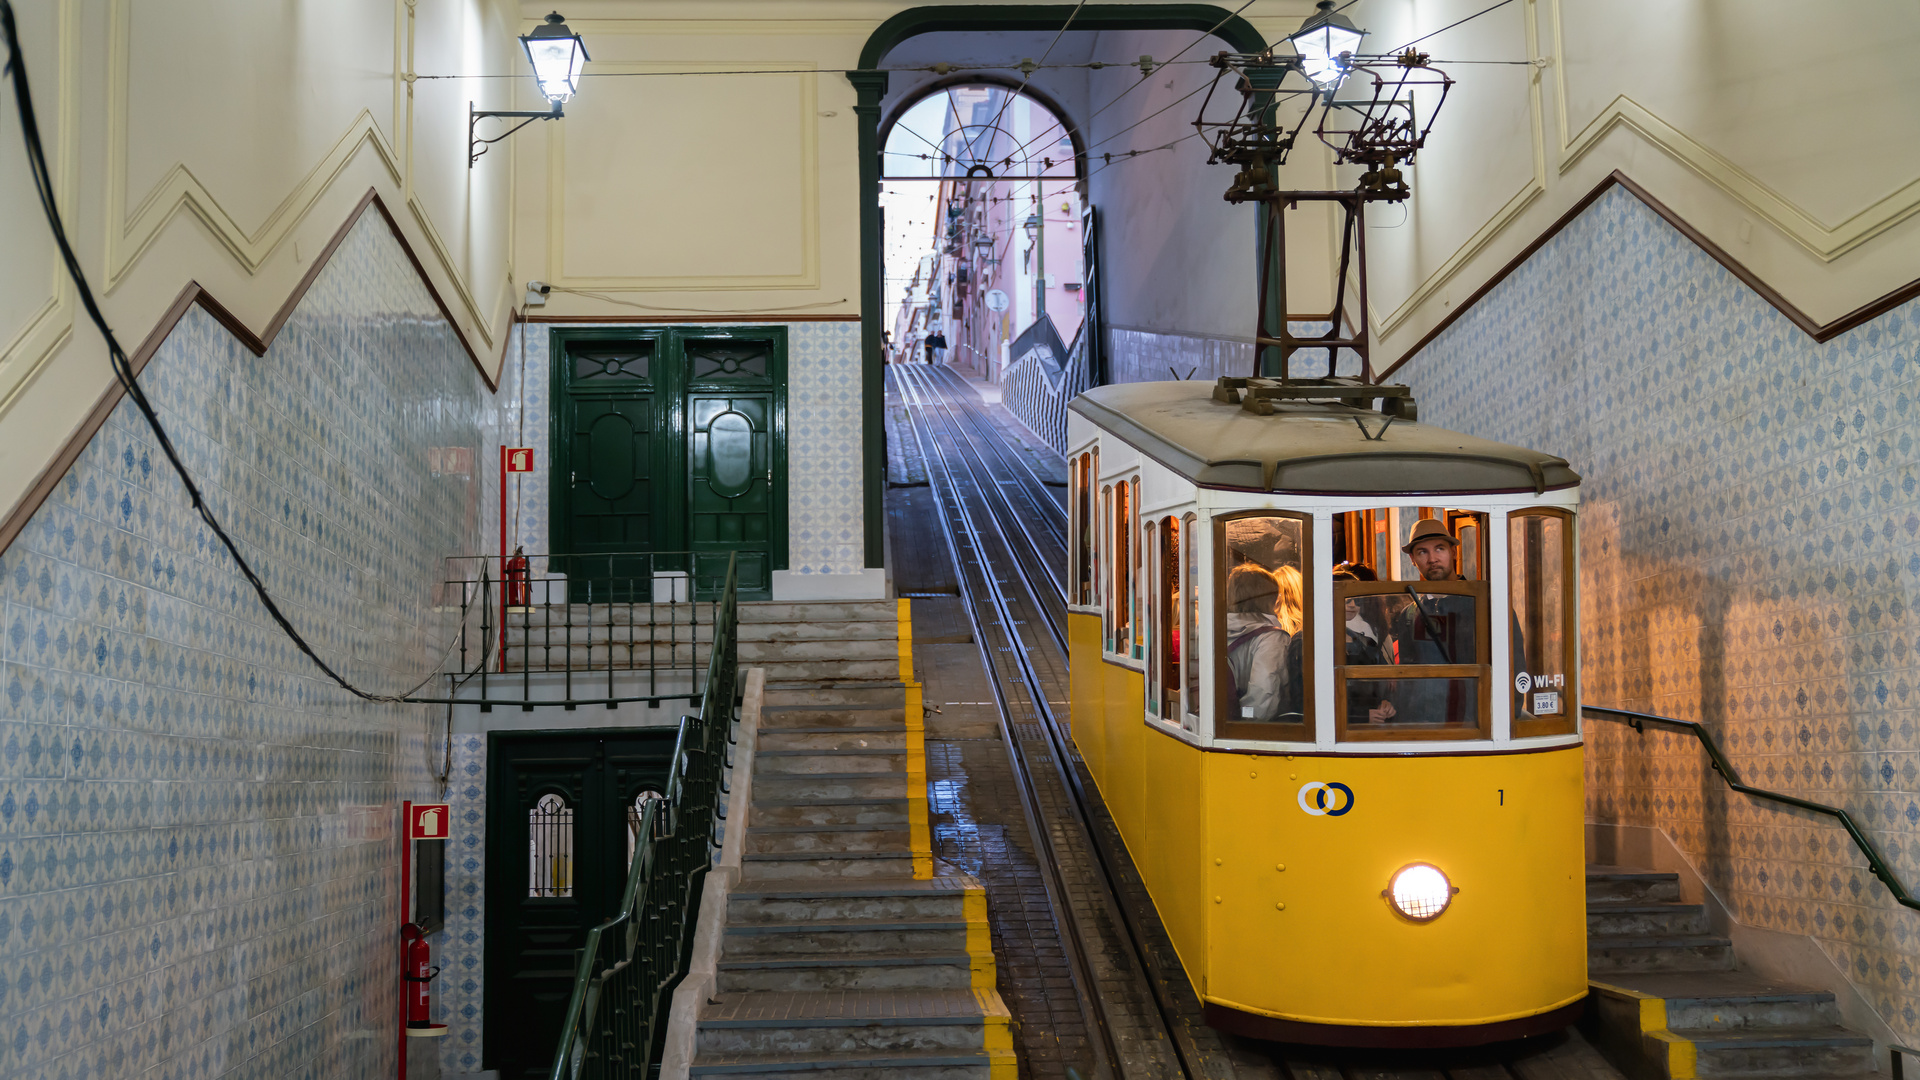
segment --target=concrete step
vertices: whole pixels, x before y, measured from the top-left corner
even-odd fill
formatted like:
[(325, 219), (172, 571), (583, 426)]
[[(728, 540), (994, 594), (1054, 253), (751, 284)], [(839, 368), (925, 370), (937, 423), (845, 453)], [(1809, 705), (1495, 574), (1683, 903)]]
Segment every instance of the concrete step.
[(906, 825), (908, 821), (908, 804), (905, 797), (896, 798), (774, 801), (756, 800), (752, 806), (749, 818), (750, 828), (769, 827), (841, 826), (861, 825), (870, 826)]
[(1594, 865), (1586, 868), (1587, 896), (1589, 903), (1609, 901), (1639, 903), (1678, 902), (1681, 898), (1677, 873), (1664, 873), (1624, 867)]
[(886, 750), (904, 753), (906, 738), (904, 725), (896, 724), (891, 726), (794, 728), (762, 729), (757, 743), (760, 753), (797, 751)]
[(1728, 939), (1704, 935), (1678, 935), (1667, 937), (1589, 935), (1589, 973), (1596, 976), (1627, 972), (1684, 972), (1727, 971), (1733, 968), (1732, 944)]
[(873, 621), (839, 621), (755, 624), (742, 622), (739, 637), (742, 642), (802, 642), (829, 639), (879, 639), (896, 642), (900, 631), (897, 621), (890, 619)]
[(891, 600), (864, 601), (769, 602), (765, 601), (742, 602), (738, 608), (741, 624), (852, 622), (892, 622), (898, 619), (898, 602)]
[(904, 730), (904, 711), (898, 699), (887, 704), (874, 706), (854, 705), (832, 708), (822, 708), (814, 706), (766, 708), (762, 713), (761, 729), (763, 734), (789, 730), (866, 729), (881, 727)]
[(870, 660), (886, 660), (894, 665), (894, 672), (898, 673), (899, 647), (896, 637), (890, 634), (885, 636), (836, 635), (819, 639), (787, 640), (764, 642), (742, 640), (739, 647), (741, 662), (761, 660), (793, 662), (807, 661)]
[(1820, 1078), (1871, 1073), (1876, 1068), (1872, 1039), (1835, 1025), (1810, 1027), (1785, 1027), (1739, 1031), (1676, 1031), (1695, 1044), (1697, 1073), (1701, 1078), (1715, 1077)]
[(842, 706), (891, 708), (897, 712), (902, 709), (905, 698), (905, 689), (897, 680), (897, 669), (894, 681), (875, 685), (871, 682), (848, 681), (808, 682), (783, 681), (775, 685), (770, 673), (765, 700), (767, 708), (798, 707), (812, 711)]
[(899, 682), (900, 668), (897, 657), (890, 656), (884, 659), (848, 659), (785, 660), (777, 659), (757, 661), (751, 666), (766, 668), (768, 683), (831, 682)]
[(904, 876), (894, 880), (788, 883), (770, 882), (744, 883), (730, 892), (728, 927), (765, 923), (884, 921), (965, 918), (969, 893), (980, 903), (981, 886), (971, 877), (957, 876), (919, 880)]
[(844, 954), (849, 957), (871, 954), (966, 952), (969, 925), (965, 920), (924, 920), (829, 922), (761, 923), (728, 928), (723, 939), (723, 959), (783, 956)]
[(1598, 903), (1589, 902), (1587, 909), (1587, 926), (1590, 935), (1609, 936), (1655, 936), (1664, 937), (1705, 935), (1710, 929), (1703, 905), (1668, 904)]
[(724, 957), (718, 962), (717, 980), (719, 993), (774, 991), (818, 992), (840, 990), (874, 990), (971, 989), (974, 981), (973, 962), (965, 949), (849, 956), (843, 952), (786, 955), (772, 958), (732, 959)]
[(742, 880), (750, 882), (783, 881), (787, 882), (891, 878), (912, 874), (914, 857), (909, 849), (903, 847), (895, 851), (819, 853), (750, 853), (742, 855)]
[(771, 774), (756, 768), (754, 794), (757, 801), (790, 802), (809, 800), (840, 801), (854, 799), (878, 799), (903, 798), (907, 795), (908, 780), (904, 772), (855, 772), (832, 774)]
[(1012, 1051), (919, 1050), (891, 1052), (882, 1054), (718, 1055), (696, 1060), (689, 1070), (692, 1076), (726, 1077), (730, 1080), (792, 1080), (795, 1076), (812, 1080), (989, 1080), (998, 1061), (1010, 1071), (1014, 1056)]
[(1002, 1046), (1009, 1015), (997, 995), (969, 990), (926, 990), (909, 993), (775, 993), (723, 995), (704, 1006), (697, 1027), (695, 1069), (725, 1057), (769, 1056), (783, 1062), (796, 1057), (816, 1058), (825, 1055), (883, 1056), (919, 1051), (978, 1052), (988, 1045), (990, 1028)]
[(906, 753), (904, 749), (863, 748), (840, 750), (809, 749), (791, 750), (758, 750), (755, 759), (755, 779), (787, 775), (904, 773), (906, 769)]
[(908, 851), (910, 843), (908, 824), (903, 820), (895, 823), (873, 824), (866, 823), (823, 825), (806, 824), (782, 826), (754, 824), (749, 827), (745, 840), (745, 851), (750, 854), (781, 853), (785, 854), (800, 853), (831, 854), (837, 852)]

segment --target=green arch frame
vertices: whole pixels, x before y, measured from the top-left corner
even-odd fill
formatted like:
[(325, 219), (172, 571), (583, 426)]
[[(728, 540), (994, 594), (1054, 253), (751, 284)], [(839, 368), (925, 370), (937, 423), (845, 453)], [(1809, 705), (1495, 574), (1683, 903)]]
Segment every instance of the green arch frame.
[(878, 67), (889, 51), (910, 38), (930, 33), (978, 31), (1056, 31), (1071, 17), (1074, 31), (1187, 30), (1212, 33), (1240, 52), (1262, 52), (1269, 43), (1245, 20), (1214, 4), (1108, 4), (984, 5), (940, 5), (911, 8), (889, 18), (874, 31), (860, 53), (860, 69), (845, 73), (856, 90), (855, 112), (858, 138), (860, 206), (863, 504), (865, 566), (876, 569), (884, 564), (884, 478), (885, 474), (883, 312), (883, 248), (879, 201), (881, 101), (887, 89), (888, 73)]

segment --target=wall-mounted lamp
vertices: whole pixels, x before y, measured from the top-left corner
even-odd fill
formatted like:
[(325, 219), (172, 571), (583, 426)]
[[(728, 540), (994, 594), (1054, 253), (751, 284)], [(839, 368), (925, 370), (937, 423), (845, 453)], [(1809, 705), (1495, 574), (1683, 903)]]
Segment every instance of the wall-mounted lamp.
[(1316, 13), (1309, 17), (1296, 32), (1287, 38), (1302, 59), (1305, 74), (1324, 90), (1332, 90), (1347, 74), (1349, 61), (1343, 61), (1342, 57), (1357, 53), (1366, 31), (1358, 30), (1349, 18), (1334, 11), (1334, 0), (1319, 0)]
[(1034, 240), (1038, 235), (1041, 225), (1040, 217), (1037, 211), (1028, 216), (1023, 223), (1023, 229), (1030, 241)]
[[(470, 141), (469, 168), (473, 166), (489, 145), (503, 140), (535, 120), (556, 119), (563, 117), (562, 107), (577, 91), (584, 64), (589, 58), (582, 39), (566, 25), (563, 17), (557, 11), (549, 14), (542, 25), (520, 39), (541, 92), (553, 104), (549, 111), (481, 111), (470, 108), (469, 135)], [(522, 118), (522, 122), (501, 135), (490, 139), (479, 139), (474, 134), (477, 121), (483, 118)]]

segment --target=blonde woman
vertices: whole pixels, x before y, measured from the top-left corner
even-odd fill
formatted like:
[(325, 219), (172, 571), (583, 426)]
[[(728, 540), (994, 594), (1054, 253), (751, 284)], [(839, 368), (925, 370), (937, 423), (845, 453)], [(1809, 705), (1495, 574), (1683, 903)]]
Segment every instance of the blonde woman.
[(1286, 669), (1290, 646), (1301, 625), (1301, 579), (1297, 570), (1288, 566), (1272, 573), (1250, 562), (1233, 567), (1227, 580), (1227, 659), (1238, 697), (1238, 720), (1245, 722), (1271, 722), (1280, 719), (1290, 680)]

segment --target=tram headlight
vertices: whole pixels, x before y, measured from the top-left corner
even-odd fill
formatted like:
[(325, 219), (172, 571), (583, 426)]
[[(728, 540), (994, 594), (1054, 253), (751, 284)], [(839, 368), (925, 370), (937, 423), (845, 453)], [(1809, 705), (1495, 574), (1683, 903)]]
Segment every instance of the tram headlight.
[(1442, 871), (1428, 863), (1412, 863), (1398, 870), (1391, 878), (1384, 895), (1398, 912), (1409, 919), (1425, 922), (1436, 918), (1446, 910), (1456, 890)]

